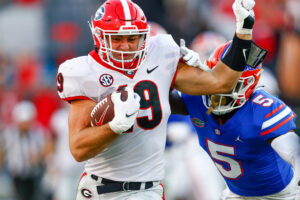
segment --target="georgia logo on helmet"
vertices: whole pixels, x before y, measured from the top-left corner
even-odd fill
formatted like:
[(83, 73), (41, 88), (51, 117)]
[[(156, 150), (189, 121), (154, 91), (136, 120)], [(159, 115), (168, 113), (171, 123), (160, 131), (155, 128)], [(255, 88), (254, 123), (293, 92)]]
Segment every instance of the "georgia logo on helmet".
[[(263, 70), (262, 68), (262, 64), (259, 64), (256, 68), (252, 68), (248, 66), (246, 66), (244, 71), (238, 81), (234, 89), (230, 92), (225, 94), (205, 95), (203, 97), (203, 103), (213, 114), (220, 115), (228, 113), (235, 109), (239, 108), (245, 104), (255, 89), (257, 85)], [(217, 48), (211, 56), (206, 62), (209, 68), (213, 69), (217, 63), (224, 55), (230, 46), (231, 45), (231, 41), (224, 45), (224, 44)]]
[[(141, 8), (130, 0), (108, 0), (100, 6), (96, 12), (94, 17), (91, 21), (90, 26), (92, 32), (95, 45), (101, 60), (116, 69), (126, 71), (130, 71), (135, 70), (141, 65), (145, 58), (147, 50), (147, 41), (149, 37), (149, 27), (145, 16)], [(140, 35), (137, 51), (120, 51), (112, 49), (111, 37), (115, 35)], [(113, 53), (121, 54), (121, 59), (114, 58)], [(125, 59), (126, 55), (132, 55), (129, 59)]]

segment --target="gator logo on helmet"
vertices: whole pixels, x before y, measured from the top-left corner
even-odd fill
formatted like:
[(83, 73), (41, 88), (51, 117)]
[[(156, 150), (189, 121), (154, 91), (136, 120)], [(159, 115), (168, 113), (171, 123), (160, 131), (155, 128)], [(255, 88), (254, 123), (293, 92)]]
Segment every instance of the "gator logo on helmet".
[(96, 12), (94, 19), (95, 20), (99, 20), (104, 16), (105, 12), (105, 7), (103, 6), (101, 6)]

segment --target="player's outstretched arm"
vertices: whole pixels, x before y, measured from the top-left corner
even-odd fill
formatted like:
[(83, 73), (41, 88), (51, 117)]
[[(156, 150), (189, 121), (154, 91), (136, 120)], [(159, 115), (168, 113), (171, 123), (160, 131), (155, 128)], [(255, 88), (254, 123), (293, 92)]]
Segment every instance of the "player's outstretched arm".
[(237, 22), (237, 26), (236, 33), (233, 39), (231, 47), (227, 50), (226, 54), (221, 61), (218, 62), (214, 70), (205, 72), (197, 68), (192, 68), (184, 63), (179, 63), (177, 75), (174, 83), (174, 87), (179, 90), (185, 93), (193, 95), (208, 94), (218, 93), (222, 93), (230, 91), (235, 85), (246, 65), (247, 59), (247, 55), (249, 54), (252, 42), (252, 30), (254, 23), (254, 13), (252, 9), (255, 4), (253, 0), (235, 0), (233, 6), (233, 10), (235, 14)]

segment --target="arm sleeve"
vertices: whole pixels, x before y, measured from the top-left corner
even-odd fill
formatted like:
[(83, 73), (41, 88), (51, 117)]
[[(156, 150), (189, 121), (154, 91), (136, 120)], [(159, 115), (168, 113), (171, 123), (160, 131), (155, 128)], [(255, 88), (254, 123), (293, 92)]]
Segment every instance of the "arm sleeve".
[(297, 182), (300, 181), (300, 139), (298, 135), (297, 135), (293, 132), (289, 132), (285, 134), (280, 136), (279, 136), (272, 141), (271, 144), (272, 148), (286, 161), (290, 163), (293, 167), (294, 168), (294, 172)]

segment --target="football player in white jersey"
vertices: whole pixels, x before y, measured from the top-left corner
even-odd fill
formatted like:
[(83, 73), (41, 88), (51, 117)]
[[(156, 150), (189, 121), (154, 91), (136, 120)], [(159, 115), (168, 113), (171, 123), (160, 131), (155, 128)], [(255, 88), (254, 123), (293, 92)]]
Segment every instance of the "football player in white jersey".
[[(181, 48), (176, 44), (170, 35), (164, 34), (149, 38), (149, 28), (143, 12), (136, 4), (129, 0), (108, 0), (100, 6), (91, 22), (91, 28), (95, 43), (96, 49), (87, 56), (78, 57), (67, 61), (60, 65), (57, 76), (57, 88), (60, 98), (70, 102), (69, 125), (69, 143), (72, 154), (78, 162), (86, 161), (85, 170), (79, 182), (77, 193), (77, 200), (86, 199), (152, 199), (163, 199), (163, 187), (160, 183), (164, 176), (163, 152), (165, 147), (167, 122), (170, 114), (169, 95), (170, 88), (174, 88), (185, 93), (193, 95), (207, 94), (227, 92), (234, 87), (243, 70), (240, 66), (245, 66), (251, 51), (254, 17), (253, 8), (255, 4), (253, 0), (235, 0), (233, 8), (237, 21), (237, 28), (232, 47), (222, 61), (218, 62), (213, 71), (205, 72), (199, 68), (200, 64), (198, 54), (182, 46)], [(112, 121), (101, 126), (90, 127), (91, 112), (99, 100), (111, 92), (114, 105), (114, 117)], [(128, 91), (128, 97), (126, 101), (121, 101), (119, 91), (123, 87)], [(181, 52), (184, 56), (181, 60)]]

